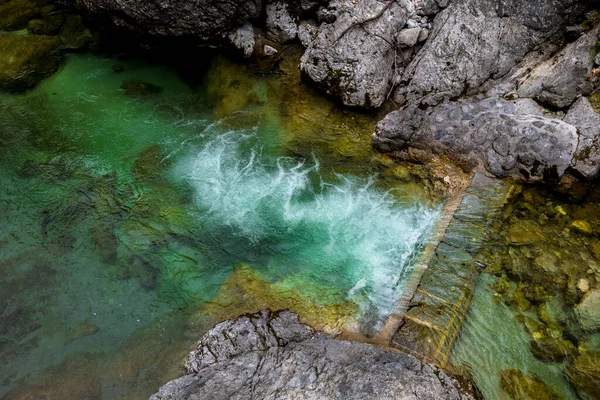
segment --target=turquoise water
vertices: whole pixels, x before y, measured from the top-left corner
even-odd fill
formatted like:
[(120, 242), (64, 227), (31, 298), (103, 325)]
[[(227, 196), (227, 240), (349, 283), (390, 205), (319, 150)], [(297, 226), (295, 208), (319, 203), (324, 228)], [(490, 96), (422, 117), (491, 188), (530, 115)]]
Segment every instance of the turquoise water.
[[(425, 205), (410, 186), (385, 184), (379, 177), (380, 170), (368, 160), (369, 151), (333, 152), (330, 143), (317, 145), (289, 127), (300, 123), (282, 110), (281, 98), (269, 98), (269, 78), (259, 78), (228, 86), (235, 95), (242, 85), (244, 100), (228, 99), (226, 108), (210, 87), (219, 71), (208, 74), (206, 85), (192, 90), (171, 69), (136, 61), (119, 61), (125, 72), (112, 71), (115, 60), (87, 55), (70, 55), (61, 71), (25, 95), (0, 95), (0, 355), (0, 396), (51, 395), (64, 398), (143, 398), (154, 392), (160, 384), (178, 375), (183, 357), (203, 332), (226, 314), (249, 312), (260, 303), (247, 297), (249, 293), (269, 305), (293, 304), (301, 314), (305, 306), (334, 317), (348, 319), (365, 332), (378, 328), (404, 287), (402, 283), (439, 212)], [(249, 287), (243, 298), (228, 299), (233, 284)], [(341, 135), (334, 130), (312, 133), (338, 141)], [(253, 281), (238, 278), (250, 269)], [(252, 294), (256, 283), (265, 292)]]

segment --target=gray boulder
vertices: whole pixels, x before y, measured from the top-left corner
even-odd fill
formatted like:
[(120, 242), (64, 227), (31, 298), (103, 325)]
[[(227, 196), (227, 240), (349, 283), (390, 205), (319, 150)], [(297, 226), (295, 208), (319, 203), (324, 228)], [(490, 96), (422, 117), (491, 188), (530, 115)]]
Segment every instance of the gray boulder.
[(485, 100), (449, 102), (424, 110), (412, 106), (390, 113), (377, 126), (373, 135), (374, 146), (381, 151), (403, 150), (409, 147), (444, 154), (458, 162), (471, 168), (482, 163), (485, 169), (497, 177), (516, 176), (534, 180), (549, 176), (561, 176), (571, 164), (578, 144), (578, 136), (576, 128), (558, 119), (532, 114), (536, 109), (530, 104), (508, 101), (498, 98), (483, 99)]
[(283, 42), (289, 41), (295, 39), (298, 33), (298, 26), (295, 18), (290, 15), (287, 4), (283, 2), (276, 2), (267, 4), (266, 9), (266, 21), (267, 29), (278, 37)]
[(262, 0), (224, 0), (220, 1), (206, 0), (191, 1), (187, 0), (173, 0), (166, 2), (162, 0), (62, 0), (66, 2), (74, 3), (79, 7), (91, 13), (104, 16), (112, 21), (115, 25), (129, 29), (139, 33), (147, 34), (158, 37), (171, 37), (192, 36), (206, 42), (212, 42), (220, 40), (230, 32), (234, 31), (245, 23), (260, 16), (263, 4)]
[(254, 53), (254, 48), (256, 43), (254, 33), (254, 28), (250, 23), (246, 23), (239, 28), (235, 31), (231, 33), (228, 37), (232, 44), (237, 48), (242, 51), (245, 57), (251, 57)]
[(392, 353), (372, 345), (335, 340), (325, 335), (318, 334), (308, 327), (299, 323), (296, 315), (286, 311), (276, 312), (265, 311), (219, 324), (204, 336), (186, 365), (189, 374), (166, 384), (150, 400), (221, 399), (371, 399), (465, 399), (474, 397), (457, 389), (457, 382), (435, 367), (422, 364), (410, 355)]
[(592, 52), (600, 38), (600, 26), (583, 35), (577, 41), (568, 45), (556, 55), (538, 66), (519, 82), (517, 92), (520, 97), (534, 98), (539, 101), (556, 107), (563, 108), (569, 106), (580, 95), (588, 95), (593, 91), (593, 86), (588, 77), (593, 68)]
[(465, 95), (475, 94), (486, 89), (484, 82), (502, 80), (534, 49), (538, 51), (562, 40), (562, 29), (583, 11), (583, 4), (570, 0), (507, 0), (503, 1), (491, 0), (454, 0), (434, 18), (434, 30), (428, 40), (404, 71), (394, 96), (395, 101), (402, 105), (407, 103), (420, 101), (424, 104), (434, 105), (446, 100)]
[(564, 121), (576, 127), (579, 134), (579, 141), (574, 159), (573, 165), (574, 169), (578, 171), (586, 178), (591, 178), (597, 175), (600, 168), (600, 115), (595, 112), (587, 98), (581, 97), (572, 106), (564, 119)]
[(369, 108), (378, 107), (384, 102), (390, 92), (394, 71), (396, 48), (395, 42), (396, 36), (405, 25), (407, 18), (406, 4), (411, 4), (408, 0), (401, 2), (392, 1), (384, 2), (373, 0), (358, 0), (353, 7), (341, 7), (333, 23), (323, 23), (318, 29), (313, 41), (309, 43), (300, 65), (301, 71), (325, 91), (340, 99), (345, 105)]

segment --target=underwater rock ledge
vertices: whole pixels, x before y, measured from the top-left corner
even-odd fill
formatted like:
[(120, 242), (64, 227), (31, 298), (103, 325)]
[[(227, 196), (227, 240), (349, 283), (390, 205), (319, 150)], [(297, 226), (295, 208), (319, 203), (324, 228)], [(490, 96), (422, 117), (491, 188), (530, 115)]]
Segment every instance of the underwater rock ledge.
[(394, 353), (370, 344), (337, 340), (316, 331), (298, 321), (298, 316), (288, 311), (275, 312), (266, 310), (220, 323), (203, 336), (195, 350), (191, 352), (186, 365), (187, 375), (164, 384), (149, 400), (186, 399), (260, 399), (267, 398), (290, 399), (369, 399), (476, 399), (476, 394), (460, 387), (458, 382), (435, 366), (422, 364), (411, 355)]

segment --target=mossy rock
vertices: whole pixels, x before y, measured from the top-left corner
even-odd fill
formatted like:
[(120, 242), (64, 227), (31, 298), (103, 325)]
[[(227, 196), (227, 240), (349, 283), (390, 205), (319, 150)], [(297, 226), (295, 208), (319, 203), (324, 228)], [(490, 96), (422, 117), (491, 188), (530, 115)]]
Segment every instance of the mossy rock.
[(67, 15), (59, 35), (60, 43), (61, 41), (63, 47), (74, 50), (80, 50), (86, 48), (88, 44), (92, 41), (93, 37), (91, 33), (84, 23), (82, 18), (77, 15)]
[(48, 3), (44, 0), (4, 0), (0, 2), (0, 31), (9, 31), (18, 30), (26, 28), (29, 21), (40, 16), (44, 7)]
[(579, 397), (585, 400), (599, 399), (597, 398), (600, 393), (600, 351), (590, 351), (582, 354), (575, 358), (574, 362), (566, 371), (566, 375), (568, 379), (575, 388)]
[(555, 338), (546, 336), (532, 340), (530, 343), (530, 349), (534, 356), (539, 360), (552, 363), (555, 362), (561, 362), (566, 358), (576, 354), (577, 350), (574, 344), (570, 341), (559, 338)]
[(557, 400), (560, 398), (555, 394), (554, 394), (542, 380), (536, 376), (526, 374), (519, 370), (511, 369), (502, 371), (501, 376), (501, 386), (504, 391), (509, 394), (512, 399), (517, 400)]
[(50, 15), (43, 19), (34, 19), (30, 20), (27, 26), (28, 31), (30, 34), (43, 35), (55, 35), (59, 33), (64, 22), (64, 17), (60, 13), (55, 15)]
[(40, 80), (56, 71), (58, 67), (58, 56), (59, 41), (56, 37), (41, 35), (20, 35), (2, 34), (0, 37), (0, 69), (0, 89), (17, 90), (27, 89), (37, 84)]

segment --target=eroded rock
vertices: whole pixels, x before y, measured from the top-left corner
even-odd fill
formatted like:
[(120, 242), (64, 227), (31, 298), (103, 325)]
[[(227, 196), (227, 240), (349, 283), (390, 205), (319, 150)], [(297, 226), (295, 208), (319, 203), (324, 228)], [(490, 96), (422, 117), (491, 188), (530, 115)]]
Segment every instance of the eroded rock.
[(410, 355), (392, 353), (373, 345), (336, 340), (317, 333), (305, 325), (298, 323), (298, 316), (287, 311), (277, 312), (264, 311), (219, 324), (203, 337), (197, 349), (191, 353), (186, 368), (190, 374), (165, 384), (150, 400), (211, 398), (216, 399), (249, 399), (254, 398), (303, 399), (363, 399), (367, 398), (422, 399), (461, 399), (474, 397), (457, 389), (457, 383), (436, 367), (422, 364)]

